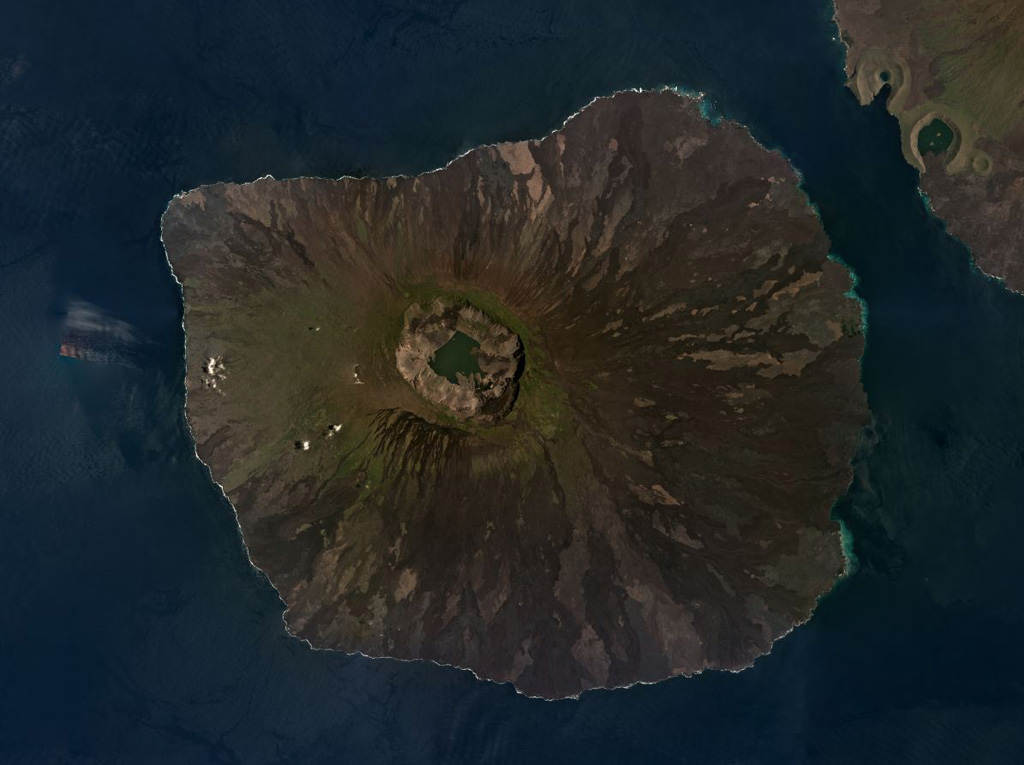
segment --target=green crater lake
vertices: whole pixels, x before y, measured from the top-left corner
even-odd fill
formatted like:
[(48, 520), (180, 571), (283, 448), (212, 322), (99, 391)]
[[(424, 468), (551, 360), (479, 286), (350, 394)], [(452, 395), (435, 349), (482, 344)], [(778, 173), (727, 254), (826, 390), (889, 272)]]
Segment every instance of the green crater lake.
[(918, 151), (923, 154), (929, 152), (939, 154), (949, 149), (955, 137), (953, 129), (941, 120), (935, 119), (922, 128), (918, 136)]
[(435, 352), (434, 357), (429, 363), (431, 369), (451, 382), (456, 383), (459, 372), (468, 377), (472, 374), (481, 372), (474, 350), (480, 347), (480, 342), (457, 330), (450, 340)]

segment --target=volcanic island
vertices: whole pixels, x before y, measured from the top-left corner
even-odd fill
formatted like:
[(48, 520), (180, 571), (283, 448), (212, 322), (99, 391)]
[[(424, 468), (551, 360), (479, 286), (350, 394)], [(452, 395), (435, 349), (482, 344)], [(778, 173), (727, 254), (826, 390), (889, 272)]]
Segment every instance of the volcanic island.
[(880, 95), (900, 124), (904, 158), (921, 172), (920, 186), (935, 213), (946, 221), (950, 232), (970, 247), (977, 266), (1015, 291), (1024, 292), (1024, 5), (1018, 0), (835, 0), (836, 17), (846, 49), (847, 84), (864, 106)]
[(199, 455), (234, 506), (252, 563), (266, 573), (286, 605), (286, 628), (315, 647), (459, 666), (533, 696), (553, 698), (716, 669), (743, 669), (808, 616), (844, 570), (839, 531), (829, 512), (852, 478), (850, 460), (869, 415), (861, 383), (862, 315), (847, 268), (829, 256), (829, 243), (786, 158), (759, 145), (741, 125), (704, 119), (700, 100), (668, 89), (598, 98), (546, 138), (476, 148), (438, 170), (413, 177), (273, 180), (204, 186), (175, 197), (162, 219), (162, 238), (184, 298), (186, 412)]

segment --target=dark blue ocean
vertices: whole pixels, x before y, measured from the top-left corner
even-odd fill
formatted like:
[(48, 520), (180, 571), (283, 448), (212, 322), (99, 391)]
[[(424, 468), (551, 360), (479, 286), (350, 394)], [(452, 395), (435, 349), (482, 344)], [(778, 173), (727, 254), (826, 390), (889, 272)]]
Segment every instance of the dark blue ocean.
[[(512, 763), (1024, 763), (1024, 593), (1020, 561), (1024, 527), (1024, 301), (974, 269), (968, 252), (929, 214), (882, 102), (862, 109), (843, 87), (842, 50), (828, 0), (505, 1), (383, 0), (358, 4), (322, 0), (0, 2), (0, 763)], [(748, 124), (761, 143), (782, 149), (800, 170), (839, 256), (855, 269), (870, 321), (863, 375), (876, 422), (857, 460), (855, 485), (834, 510), (851, 531), (860, 568), (823, 600), (815, 617), (742, 674), (716, 673), (553, 703), (530, 699), (457, 670), (316, 652), (284, 634), (277, 594), (247, 561), (231, 508), (195, 457), (183, 417), (182, 302), (159, 241), (159, 218), (172, 194), (202, 183), (262, 176), (416, 173), (481, 143), (543, 135), (596, 96), (627, 87), (667, 85), (706, 92), (717, 114)], [(82, 304), (110, 332), (123, 332), (133, 351), (119, 363), (90, 362), (57, 355), (71, 312)]]

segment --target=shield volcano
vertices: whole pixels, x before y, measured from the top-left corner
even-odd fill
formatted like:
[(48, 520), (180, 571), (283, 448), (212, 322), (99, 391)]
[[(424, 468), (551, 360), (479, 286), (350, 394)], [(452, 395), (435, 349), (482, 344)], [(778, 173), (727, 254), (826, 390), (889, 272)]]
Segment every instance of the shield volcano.
[[(185, 299), (187, 416), (201, 457), (234, 505), (252, 562), (265, 572), (285, 602), (288, 629), (318, 647), (456, 665), (549, 699), (715, 668), (744, 668), (809, 614), (843, 569), (839, 535), (829, 509), (851, 480), (850, 458), (869, 415), (860, 381), (861, 313), (847, 269), (828, 256), (828, 240), (785, 158), (758, 145), (743, 126), (704, 119), (698, 100), (665, 89), (599, 98), (546, 138), (477, 148), (436, 171), (413, 177), (273, 180), (206, 186), (175, 197), (163, 218), (163, 241)], [(438, 374), (437, 352), (460, 333), (464, 357), (451, 375)]]

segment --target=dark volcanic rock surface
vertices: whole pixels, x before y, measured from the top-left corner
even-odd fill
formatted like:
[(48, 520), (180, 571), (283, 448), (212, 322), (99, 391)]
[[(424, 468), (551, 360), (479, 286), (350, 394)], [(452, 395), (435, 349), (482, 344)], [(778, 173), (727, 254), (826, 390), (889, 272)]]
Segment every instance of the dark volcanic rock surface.
[[(189, 421), (201, 456), (236, 508), (253, 562), (265, 571), (288, 605), (287, 625), (315, 646), (458, 665), (536, 696), (557, 697), (720, 667), (743, 668), (808, 615), (843, 567), (838, 534), (828, 510), (850, 481), (850, 455), (868, 415), (859, 377), (861, 315), (845, 268), (827, 258), (828, 243), (785, 158), (760, 148), (737, 124), (706, 122), (694, 100), (663, 90), (599, 99), (544, 140), (479, 148), (437, 171), (413, 178), (263, 181), (208, 186), (176, 197), (163, 218), (163, 238), (184, 293)], [(396, 369), (396, 352), (408, 308), (440, 298), (469, 302), (521, 340), (525, 362), (514, 407), (493, 425), (459, 418), (418, 394)]]

